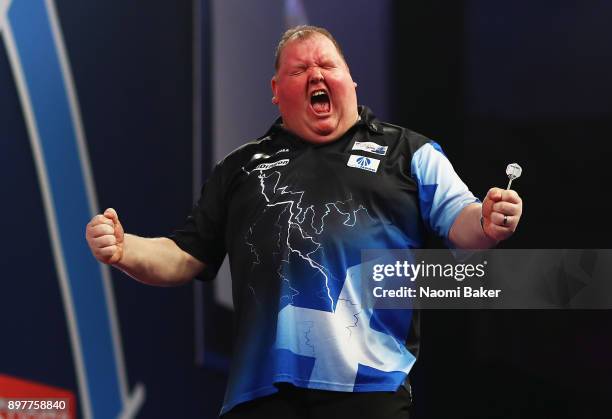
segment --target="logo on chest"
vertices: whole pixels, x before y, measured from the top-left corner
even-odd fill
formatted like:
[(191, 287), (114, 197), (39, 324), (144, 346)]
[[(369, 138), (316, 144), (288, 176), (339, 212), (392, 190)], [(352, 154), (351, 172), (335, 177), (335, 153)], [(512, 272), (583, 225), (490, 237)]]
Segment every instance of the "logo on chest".
[(367, 152), (384, 156), (387, 152), (388, 146), (383, 146), (373, 142), (362, 142), (356, 141), (353, 146), (351, 150), (358, 150)]
[(378, 167), (380, 163), (379, 159), (357, 155), (351, 155), (347, 163), (347, 166), (364, 170), (372, 172), (377, 172)]
[(270, 163), (263, 163), (256, 166), (254, 170), (264, 171), (275, 167), (284, 166), (288, 164), (289, 163), (289, 159), (283, 159), (278, 161)]

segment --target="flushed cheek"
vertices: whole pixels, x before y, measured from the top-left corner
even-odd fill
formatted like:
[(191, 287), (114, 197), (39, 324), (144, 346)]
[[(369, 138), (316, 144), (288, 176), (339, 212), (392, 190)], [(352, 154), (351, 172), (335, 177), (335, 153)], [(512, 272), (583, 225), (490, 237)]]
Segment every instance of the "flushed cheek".
[(309, 102), (305, 100), (301, 97), (296, 94), (292, 96), (291, 95), (282, 97), (280, 99), (280, 106), (281, 110), (288, 111), (292, 111), (305, 110), (309, 106)]

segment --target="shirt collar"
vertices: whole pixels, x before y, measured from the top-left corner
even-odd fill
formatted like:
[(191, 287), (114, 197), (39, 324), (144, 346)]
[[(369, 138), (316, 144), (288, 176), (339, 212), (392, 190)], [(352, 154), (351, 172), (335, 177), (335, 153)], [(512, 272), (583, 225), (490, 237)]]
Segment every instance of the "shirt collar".
[(361, 120), (357, 123), (363, 125), (371, 132), (377, 134), (383, 134), (383, 129), (378, 120), (372, 111), (368, 107), (364, 106), (360, 106), (358, 107), (360, 119)]

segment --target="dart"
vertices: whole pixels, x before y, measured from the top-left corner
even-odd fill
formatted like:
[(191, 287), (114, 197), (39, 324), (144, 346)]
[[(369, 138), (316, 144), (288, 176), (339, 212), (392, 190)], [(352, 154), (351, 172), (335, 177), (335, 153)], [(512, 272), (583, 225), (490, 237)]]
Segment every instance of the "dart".
[(522, 170), (521, 166), (516, 163), (513, 163), (508, 165), (506, 169), (506, 173), (509, 178), (509, 182), (507, 188), (508, 189), (510, 189), (513, 180), (518, 178), (522, 175)]

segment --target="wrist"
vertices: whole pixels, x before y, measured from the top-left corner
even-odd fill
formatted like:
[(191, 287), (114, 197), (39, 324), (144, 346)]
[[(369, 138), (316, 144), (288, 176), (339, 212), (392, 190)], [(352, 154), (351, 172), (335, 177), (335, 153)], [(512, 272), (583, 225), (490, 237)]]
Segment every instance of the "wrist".
[(488, 246), (486, 247), (492, 247), (498, 244), (499, 242), (500, 241), (490, 236), (486, 231), (484, 224), (484, 217), (481, 213), (480, 219), (480, 223), (482, 232), (486, 241), (488, 242)]
[(127, 234), (124, 234), (123, 239), (120, 243), (117, 243), (117, 252), (114, 256), (115, 259), (110, 265), (123, 271), (127, 267), (125, 266), (126, 258), (126, 250)]

